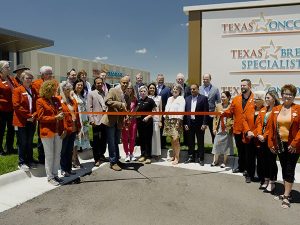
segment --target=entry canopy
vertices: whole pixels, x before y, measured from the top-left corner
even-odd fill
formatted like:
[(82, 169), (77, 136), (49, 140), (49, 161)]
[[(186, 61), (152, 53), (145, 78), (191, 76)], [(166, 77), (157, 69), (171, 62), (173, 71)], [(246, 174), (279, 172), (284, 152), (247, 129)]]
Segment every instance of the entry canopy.
[(25, 52), (29, 51), (43, 48), (53, 46), (55, 41), (51, 40), (42, 38), (22, 33), (2, 28), (0, 28), (0, 49), (5, 51), (20, 52)]

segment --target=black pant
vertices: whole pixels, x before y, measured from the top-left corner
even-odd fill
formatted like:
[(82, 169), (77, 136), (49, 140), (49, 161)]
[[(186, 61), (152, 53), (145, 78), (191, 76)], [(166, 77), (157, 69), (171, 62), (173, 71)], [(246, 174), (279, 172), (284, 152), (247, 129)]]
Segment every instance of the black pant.
[(245, 145), (242, 141), (243, 135), (242, 133), (240, 134), (234, 134), (234, 137), (236, 145), (238, 152), (238, 167), (240, 171), (244, 171), (246, 167), (245, 162), (246, 164), (245, 159), (246, 161), (245, 154)]
[(104, 155), (106, 151), (107, 142), (106, 127), (103, 125), (97, 125), (92, 127), (93, 131), (93, 152), (94, 160), (96, 161), (100, 160), (101, 157), (104, 157)]
[[(196, 158), (200, 158), (201, 161), (205, 160), (204, 159), (204, 137), (205, 131), (201, 130), (201, 126), (197, 125), (194, 124), (193, 120), (191, 120), (191, 125), (189, 126), (189, 130), (187, 131), (188, 141), (188, 149), (189, 147), (188, 153), (190, 157)], [(195, 151), (195, 136), (196, 134), (197, 142), (197, 151)]]
[(207, 120), (209, 129), (211, 135), (212, 141), (212, 145), (214, 142), (215, 136), (213, 132), (213, 117), (209, 116), (207, 116)]
[(0, 152), (3, 151), (3, 140), (6, 127), (7, 127), (6, 138), (6, 149), (7, 153), (12, 153), (13, 151), (14, 137), (15, 133), (14, 128), (12, 124), (13, 118), (13, 112), (5, 112), (1, 111), (0, 114)]
[(76, 132), (73, 132), (73, 133), (66, 135), (62, 142), (61, 158), (60, 163), (62, 172), (63, 171), (68, 172), (70, 173), (72, 169), (72, 157), (74, 145), (74, 143), (76, 136)]
[(19, 161), (19, 165), (25, 164), (30, 165), (33, 161), (33, 138), (35, 131), (35, 123), (29, 122), (27, 122), (25, 126), (26, 127), (18, 127), (17, 133), (18, 147)]
[(299, 154), (293, 154), (288, 152), (288, 144), (285, 142), (283, 142), (284, 147), (285, 151), (282, 153), (278, 154), (278, 155), (282, 169), (282, 176), (284, 181), (286, 181), (290, 183), (294, 183), (294, 178), (296, 165), (299, 158)]
[(278, 169), (276, 161), (277, 155), (272, 153), (268, 147), (266, 142), (262, 143), (261, 142), (261, 146), (258, 148), (257, 161), (257, 171), (258, 175), (262, 182), (266, 178), (268, 178), (273, 181), (277, 180), (277, 177)]
[(247, 175), (248, 176), (252, 178), (254, 177), (256, 168), (256, 164), (257, 148), (254, 142), (254, 138), (252, 138), (250, 142), (251, 143), (245, 144), (245, 159)]
[(152, 118), (147, 121), (148, 122), (143, 122), (142, 119), (139, 118), (137, 121), (137, 127), (139, 135), (140, 140), (141, 156), (143, 156), (147, 158), (151, 158), (152, 152), (152, 144), (153, 126), (153, 120)]
[(38, 160), (40, 163), (44, 163), (45, 161), (45, 156), (43, 144), (40, 137), (40, 127), (38, 123), (38, 130), (37, 128), (38, 138), (37, 148), (38, 150)]

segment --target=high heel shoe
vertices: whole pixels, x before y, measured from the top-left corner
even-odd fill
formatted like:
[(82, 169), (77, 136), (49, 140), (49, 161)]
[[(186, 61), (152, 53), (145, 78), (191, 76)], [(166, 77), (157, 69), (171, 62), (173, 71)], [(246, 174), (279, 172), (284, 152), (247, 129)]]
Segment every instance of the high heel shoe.
[(275, 183), (271, 181), (272, 182), (269, 182), (268, 186), (262, 191), (265, 193), (269, 193), (273, 194), (276, 186), (275, 187)]
[(269, 185), (269, 181), (265, 181), (264, 183), (260, 185), (259, 189), (261, 190), (265, 190)]

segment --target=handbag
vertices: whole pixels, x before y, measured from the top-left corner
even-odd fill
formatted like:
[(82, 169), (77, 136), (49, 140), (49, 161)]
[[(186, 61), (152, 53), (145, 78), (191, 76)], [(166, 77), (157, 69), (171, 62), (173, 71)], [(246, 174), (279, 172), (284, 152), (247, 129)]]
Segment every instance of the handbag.
[(277, 144), (276, 149), (279, 154), (284, 152), (285, 150), (283, 143), (280, 137), (279, 130), (279, 126), (277, 121), (276, 126), (276, 138)]

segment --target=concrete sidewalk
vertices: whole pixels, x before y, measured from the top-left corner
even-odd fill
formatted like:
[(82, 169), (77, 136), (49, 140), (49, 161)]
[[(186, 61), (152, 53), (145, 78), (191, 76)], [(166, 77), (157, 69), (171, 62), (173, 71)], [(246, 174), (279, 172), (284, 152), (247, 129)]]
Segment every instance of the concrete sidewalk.
[[(0, 212), (1, 212), (16, 206), (44, 193), (56, 188), (48, 183), (46, 177), (44, 167), (40, 165), (37, 169), (30, 170), (30, 172), (24, 172), (19, 170), (11, 173), (0, 176)], [(233, 174), (231, 169), (237, 167), (237, 159), (234, 157), (229, 157), (228, 167), (224, 168), (216, 167), (211, 167), (210, 165), (212, 161), (212, 154), (205, 154), (205, 165), (201, 166), (196, 163), (185, 164), (181, 163), (175, 166), (167, 161), (169, 155), (172, 150), (163, 150), (161, 159), (157, 161), (153, 160), (152, 164), (163, 166), (169, 166), (179, 168), (217, 173), (222, 173), (240, 176), (242, 174)], [(76, 171), (76, 175), (70, 177), (64, 178), (64, 183), (66, 184), (70, 182), (76, 182), (76, 179), (91, 173), (94, 169), (99, 169), (106, 164), (104, 163), (99, 168), (95, 167), (91, 152), (87, 152), (81, 155), (81, 162), (84, 167)], [(300, 184), (300, 165), (298, 164), (296, 168), (295, 182)], [(182, 162), (187, 158), (187, 151), (181, 151), (180, 157)], [(125, 157), (122, 144), (120, 146), (120, 155), (123, 160)], [(279, 170), (278, 177), (278, 181), (282, 181), (281, 172), (281, 168), (278, 161)], [(135, 157), (140, 155), (140, 150), (137, 146), (134, 153)]]

